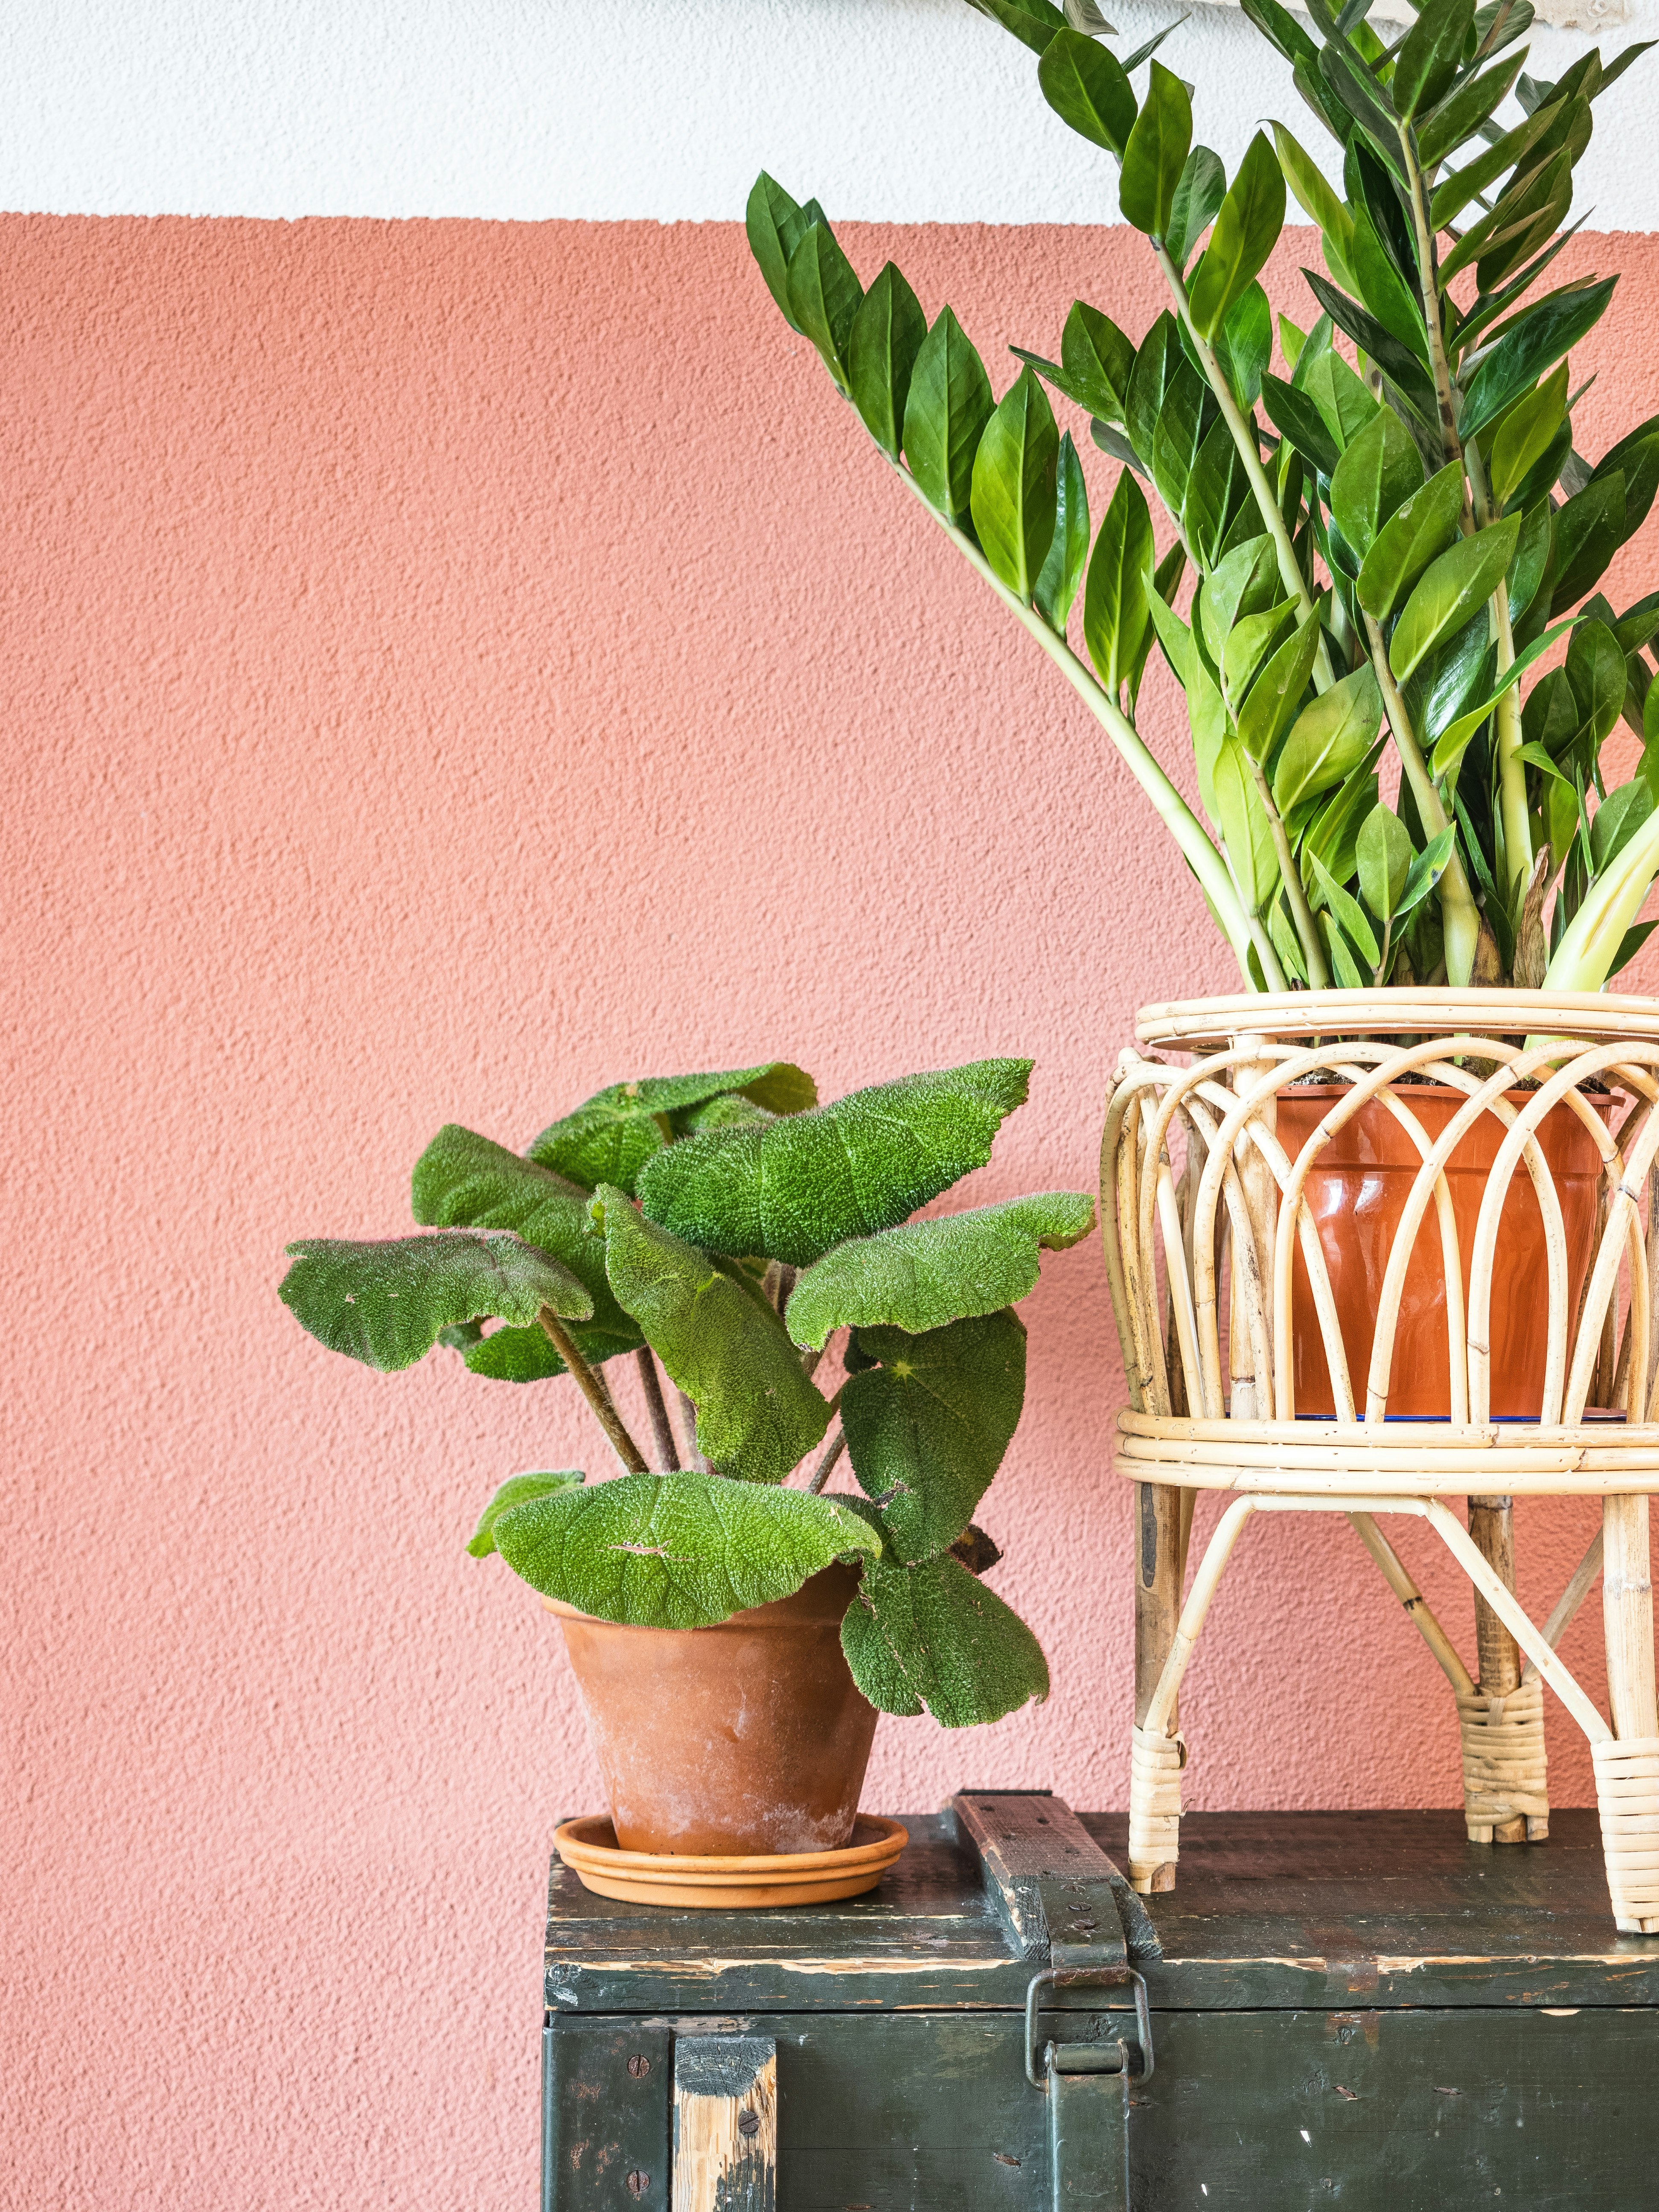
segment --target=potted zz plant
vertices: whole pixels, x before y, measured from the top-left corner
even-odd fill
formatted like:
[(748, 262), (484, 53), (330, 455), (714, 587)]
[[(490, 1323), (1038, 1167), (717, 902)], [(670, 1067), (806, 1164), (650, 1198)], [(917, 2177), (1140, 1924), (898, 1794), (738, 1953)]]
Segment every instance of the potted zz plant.
[[(878, 1711), (963, 1726), (994, 1720), (1048, 1691), (1048, 1668), (1034, 1634), (978, 1577), (1000, 1554), (972, 1517), (1013, 1436), (1025, 1394), (1025, 1330), (1014, 1309), (1036, 1282), (1039, 1251), (1076, 1244), (1093, 1224), (1090, 1197), (1054, 1191), (915, 1222), (909, 1218), (987, 1160), (1002, 1119), (1026, 1098), (1030, 1061), (993, 1060), (886, 1083), (819, 1107), (812, 1079), (791, 1065), (614, 1084), (544, 1130), (521, 1155), (459, 1126), (442, 1129), (413, 1169), (412, 1212), (422, 1232), (375, 1243), (312, 1239), (292, 1244), (281, 1297), (320, 1342), (383, 1370), (407, 1367), (443, 1342), (476, 1374), (523, 1383), (570, 1375), (624, 1471), (602, 1482), (568, 1470), (511, 1476), (483, 1510), (471, 1552), (500, 1555), (558, 1615), (586, 1703), (622, 1850), (701, 1855), (822, 1853), (848, 1845)], [(606, 1376), (629, 1365), (649, 1431), (633, 1434)], [(823, 1354), (839, 1340), (845, 1378), (826, 1388)], [(844, 1458), (858, 1488), (827, 1489)]]
[[(1526, 74), (1529, 0), (1427, 0), (1407, 27), (1371, 27), (1367, 1), (1306, 0), (1310, 26), (1272, 0), (1242, 0), (1322, 138), (1317, 160), (1283, 121), (1255, 133), (1234, 173), (1194, 137), (1193, 88), (1153, 56), (1168, 30), (1120, 60), (1094, 0), (970, 0), (1033, 53), (1037, 91), (1099, 165), (1102, 206), (1143, 236), (1168, 298), (1150, 329), (1126, 332), (1099, 304), (1075, 301), (1055, 346), (1011, 349), (1022, 365), (1001, 397), (948, 305), (932, 320), (891, 261), (865, 288), (822, 214), (762, 173), (746, 211), (751, 253), (787, 323), (809, 340), (896, 475), (1085, 702), (1173, 837), (1239, 968), (1240, 997), (1171, 1010), (1148, 1035), (1231, 1038), (1448, 1039), (1445, 1064), (1492, 1069), (1455, 1042), (1471, 1034), (1547, 1040), (1567, 1012), (1616, 1037), (1618, 1017), (1586, 1009), (1655, 927), (1637, 918), (1659, 865), (1658, 592), (1618, 608), (1597, 587), (1650, 509), (1659, 479), (1659, 416), (1637, 424), (1593, 459), (1576, 444), (1575, 411), (1588, 386), (1570, 357), (1613, 301), (1616, 277), (1560, 272), (1574, 179), (1600, 101), (1643, 49), (1586, 53), (1553, 82)], [(1420, 1154), (1401, 1128), (1403, 1095), (1425, 1145), (1448, 1126), (1460, 1091), (1419, 1073), (1403, 1093), (1369, 1097), (1339, 1130), (1320, 1126), (1341, 1085), (1278, 1092), (1279, 1142), (1323, 1146), (1305, 1184), (1353, 1373), (1362, 1376), (1390, 1240)], [(1493, 1416), (1539, 1414), (1546, 1230), (1525, 1175), (1504, 1200), (1491, 1328)], [(1447, 1415), (1447, 1294), (1436, 1239), (1414, 1246), (1395, 1334), (1393, 1413)], [(1536, 1132), (1564, 1214), (1571, 1314), (1585, 1290), (1604, 1146), (1565, 1100)], [(1157, 647), (1185, 696), (1190, 803), (1167, 767), (1172, 739), (1142, 720), (1143, 678)], [(1297, 1410), (1332, 1414), (1333, 1392), (1301, 1253), (1295, 1257)], [(1465, 1275), (1499, 1126), (1491, 1117), (1462, 1142), (1449, 1176)], [(1260, 280), (1285, 225), (1288, 188), (1318, 232), (1322, 260), (1275, 309)], [(1116, 474), (1103, 501), (1051, 391)], [(1480, 1524), (1492, 1564), (1510, 1579), (1506, 1500)]]

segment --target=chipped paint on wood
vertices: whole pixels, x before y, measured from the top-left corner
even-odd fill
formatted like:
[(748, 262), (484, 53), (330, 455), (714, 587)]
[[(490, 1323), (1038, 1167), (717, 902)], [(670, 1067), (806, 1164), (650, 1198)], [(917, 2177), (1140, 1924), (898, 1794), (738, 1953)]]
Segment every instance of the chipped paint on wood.
[(705, 2036), (684, 2037), (676, 2041), (673, 2100), (672, 2212), (775, 2212), (777, 2154), (777, 2072), (775, 2041), (765, 2037)]

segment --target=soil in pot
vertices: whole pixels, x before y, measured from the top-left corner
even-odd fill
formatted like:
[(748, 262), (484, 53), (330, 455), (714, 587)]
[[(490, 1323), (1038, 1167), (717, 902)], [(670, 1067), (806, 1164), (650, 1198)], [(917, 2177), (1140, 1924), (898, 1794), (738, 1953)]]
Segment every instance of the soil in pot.
[(716, 1626), (682, 1631), (610, 1625), (549, 1598), (543, 1602), (559, 1617), (603, 1771), (617, 1844), (624, 1850), (705, 1856), (794, 1853), (840, 1850), (850, 1844), (878, 1714), (855, 1686), (840, 1644), (840, 1625), (858, 1586), (855, 1569), (835, 1565), (811, 1577), (792, 1596), (742, 1612)]
[[(1413, 1142), (1380, 1100), (1372, 1099), (1325, 1146), (1307, 1180), (1306, 1193), (1329, 1270), (1358, 1414), (1363, 1417), (1375, 1318), (1393, 1241), (1421, 1160)], [(1496, 1248), (1491, 1318), (1492, 1415), (1498, 1419), (1537, 1419), (1541, 1408), (1548, 1321), (1547, 1272), (1543, 1220), (1524, 1161), (1506, 1193)], [(1445, 1418), (1451, 1409), (1444, 1280), (1436, 1209), (1430, 1205), (1409, 1265), (1395, 1337), (1388, 1407), (1391, 1417)], [(1576, 1316), (1594, 1249), (1600, 1159), (1595, 1139), (1565, 1103), (1547, 1114), (1537, 1135), (1562, 1206), (1567, 1248), (1569, 1325)], [(1485, 1113), (1455, 1148), (1447, 1171), (1456, 1224), (1466, 1302), (1477, 1221), (1488, 1175), (1505, 1133), (1495, 1116)], [(1334, 1399), (1306, 1267), (1298, 1251), (1294, 1263), (1292, 1319), (1297, 1414), (1334, 1416)], [(1344, 1087), (1295, 1085), (1279, 1095), (1276, 1134), (1292, 1159)], [(1395, 1091), (1434, 1140), (1464, 1101), (1448, 1089), (1406, 1084)], [(1533, 1093), (1514, 1090), (1506, 1097), (1518, 1109)], [(1613, 1102), (1597, 1097), (1589, 1101), (1605, 1117)]]

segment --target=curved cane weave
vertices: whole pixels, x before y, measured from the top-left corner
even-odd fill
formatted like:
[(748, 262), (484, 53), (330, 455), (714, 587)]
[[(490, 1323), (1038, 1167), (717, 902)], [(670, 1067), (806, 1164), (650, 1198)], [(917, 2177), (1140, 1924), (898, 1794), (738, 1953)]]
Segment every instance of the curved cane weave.
[[(1659, 1312), (1653, 1280), (1659, 1252), (1659, 1002), (1564, 994), (1422, 991), (1297, 993), (1146, 1008), (1137, 1024), (1140, 1042), (1199, 1054), (1187, 1066), (1126, 1051), (1109, 1096), (1102, 1154), (1102, 1230), (1131, 1402), (1120, 1417), (1117, 1467), (1142, 1489), (1136, 1717), (1131, 1775), (1131, 1876), (1142, 1888), (1174, 1881), (1184, 1748), (1176, 1735), (1179, 1688), (1217, 1582), (1253, 1510), (1344, 1510), (1446, 1673), (1460, 1713), (1466, 1817), (1472, 1838), (1508, 1840), (1548, 1832), (1542, 1688), (1553, 1688), (1592, 1742), (1614, 1911), (1621, 1928), (1659, 1929), (1659, 1741), (1647, 1571), (1647, 1492), (1659, 1489)], [(1419, 1162), (1386, 1257), (1364, 1368), (1352, 1368), (1307, 1185), (1322, 1151), (1370, 1103), (1390, 1118)], [(1493, 1418), (1490, 1329), (1501, 1218), (1516, 1176), (1529, 1181), (1543, 1231), (1545, 1340), (1537, 1421)], [(1603, 1528), (1541, 1632), (1513, 1597), (1509, 1509), (1513, 1497), (1559, 1492), (1602, 1497)], [(1401, 1309), (1414, 1256), (1443, 1285), (1449, 1379), (1448, 1420), (1390, 1418)], [(1376, 1522), (1390, 1513), (1426, 1519), (1474, 1585), (1482, 1657), (1476, 1681)], [(1562, 1201), (1538, 1133), (1557, 1109), (1577, 1119), (1600, 1164), (1594, 1238), (1576, 1297)], [(1603, 1719), (1554, 1650), (1598, 1572), (1603, 1573), (1613, 1722)], [(1336, 1418), (1298, 1416), (1293, 1285), (1301, 1257)], [(1486, 1119), (1496, 1130), (1472, 1239), (1461, 1237), (1448, 1176), (1455, 1152)], [(1182, 1602), (1193, 1493), (1201, 1488), (1234, 1492)], [(1317, 1086), (1313, 1132), (1293, 1154), (1277, 1135), (1279, 1101), (1291, 1086)], [(1439, 1501), (1469, 1497), (1469, 1529)]]

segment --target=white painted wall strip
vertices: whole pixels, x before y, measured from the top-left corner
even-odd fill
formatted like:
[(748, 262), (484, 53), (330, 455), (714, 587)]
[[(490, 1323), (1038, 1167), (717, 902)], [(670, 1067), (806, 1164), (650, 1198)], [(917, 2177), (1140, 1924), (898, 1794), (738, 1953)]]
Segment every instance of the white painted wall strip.
[[(914, 221), (1097, 222), (1115, 214), (1113, 173), (1042, 109), (1030, 54), (956, 0), (15, 0), (0, 15), (0, 208), (64, 214), (402, 217), (733, 219), (759, 167), (842, 216)], [(1233, 164), (1259, 118), (1276, 112), (1297, 129), (1300, 106), (1277, 58), (1235, 10), (1197, 4), (1164, 56), (1199, 86), (1199, 136)], [(1607, 95), (1579, 179), (1595, 228), (1659, 228), (1659, 169), (1651, 139), (1657, 53)], [(1587, 41), (1579, 33), (1540, 29), (1534, 38), (1534, 73), (1555, 76)], [(1603, 29), (1604, 51), (1659, 32), (1659, 0), (1634, 0), (1627, 22)], [(1112, 20), (1135, 43), (1179, 9), (1111, 0)]]

